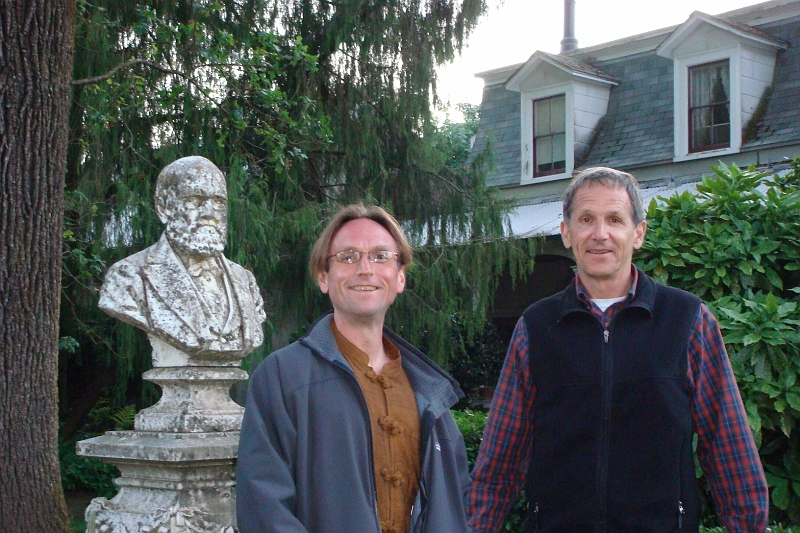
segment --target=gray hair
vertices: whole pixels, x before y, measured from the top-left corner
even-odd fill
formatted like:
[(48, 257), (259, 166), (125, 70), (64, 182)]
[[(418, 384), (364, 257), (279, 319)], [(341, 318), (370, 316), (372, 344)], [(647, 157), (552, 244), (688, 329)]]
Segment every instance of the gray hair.
[(638, 183), (632, 174), (606, 167), (591, 167), (580, 172), (572, 181), (562, 196), (562, 206), (563, 220), (568, 224), (571, 217), (574, 197), (578, 189), (585, 184), (599, 184), (611, 188), (624, 188), (630, 199), (633, 221), (636, 226), (644, 221), (646, 216)]

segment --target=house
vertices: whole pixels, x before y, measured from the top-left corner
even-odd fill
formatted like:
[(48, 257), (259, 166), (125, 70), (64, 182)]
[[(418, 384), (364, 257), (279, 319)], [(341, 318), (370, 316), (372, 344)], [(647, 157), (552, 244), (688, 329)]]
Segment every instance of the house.
[(558, 238), (561, 194), (577, 171), (590, 166), (608, 166), (633, 173), (641, 184), (645, 200), (692, 188), (712, 166), (721, 163), (779, 169), (787, 159), (800, 153), (800, 0), (774, 0), (713, 16), (695, 11), (680, 25), (558, 54), (536, 51), (526, 62), (476, 74), (484, 81), (480, 121), (472, 154), (491, 149), (494, 164), (487, 176), (487, 183), (498, 188), (502, 196), (514, 199), (519, 207), (512, 220), (512, 231), (521, 238), (545, 235), (543, 251), (537, 256), (534, 276), (511, 291), (510, 280), (502, 281), (493, 315), (501, 330), (508, 330), (529, 303), (562, 289), (573, 276), (572, 259)]

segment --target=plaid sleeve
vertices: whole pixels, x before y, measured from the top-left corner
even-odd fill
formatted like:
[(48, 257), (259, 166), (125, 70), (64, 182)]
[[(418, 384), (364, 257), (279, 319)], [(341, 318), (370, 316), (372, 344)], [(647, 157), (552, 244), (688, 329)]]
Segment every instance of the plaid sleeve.
[(748, 423), (745, 411), (717, 322), (707, 307), (702, 304), (688, 345), (689, 367), (689, 380), (693, 395), (693, 424), (698, 436), (697, 455), (702, 469), (708, 480), (719, 518), (730, 533), (762, 532), (767, 528), (768, 515), (768, 490), (762, 466)]
[(472, 475), (473, 480), (467, 506), (470, 527), (476, 532), (486, 533), (499, 531), (506, 516), (520, 493), (528, 467), (532, 446), (532, 419), (530, 412), (535, 394), (535, 388), (531, 381), (528, 359), (528, 336), (524, 321), (520, 319), (515, 329), (494, 395), (480, 449)]

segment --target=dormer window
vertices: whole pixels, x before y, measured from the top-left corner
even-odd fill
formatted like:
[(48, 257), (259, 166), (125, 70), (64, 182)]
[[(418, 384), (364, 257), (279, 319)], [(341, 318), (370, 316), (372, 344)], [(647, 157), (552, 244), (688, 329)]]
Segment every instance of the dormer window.
[(554, 96), (533, 101), (533, 137), (534, 177), (538, 177), (564, 173), (566, 168), (566, 115), (565, 94)]
[(725, 60), (712, 63), (689, 67), (689, 152), (698, 152), (730, 147), (731, 120), (730, 115), (730, 74), (729, 61)]
[(592, 66), (574, 58), (537, 51), (504, 83), (507, 90), (520, 93), (520, 185), (526, 185), (568, 179), (572, 176), (576, 160), (580, 160), (587, 151), (596, 128), (606, 112), (612, 86), (618, 84), (615, 79)]
[(657, 54), (673, 60), (674, 76), (674, 162), (736, 153), (741, 149), (744, 130), (772, 82), (777, 52), (788, 47), (786, 43), (758, 29), (730, 22), (695, 11), (689, 19), (672, 32), (658, 47)]

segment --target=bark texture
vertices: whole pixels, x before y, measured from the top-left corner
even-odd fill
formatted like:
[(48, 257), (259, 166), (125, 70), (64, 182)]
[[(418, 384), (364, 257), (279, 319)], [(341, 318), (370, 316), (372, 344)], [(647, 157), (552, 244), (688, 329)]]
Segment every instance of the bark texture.
[(0, 532), (67, 532), (69, 528), (59, 472), (57, 437), (57, 350), (63, 211), (63, 188), (66, 159), (74, 16), (74, 0), (0, 0)]

